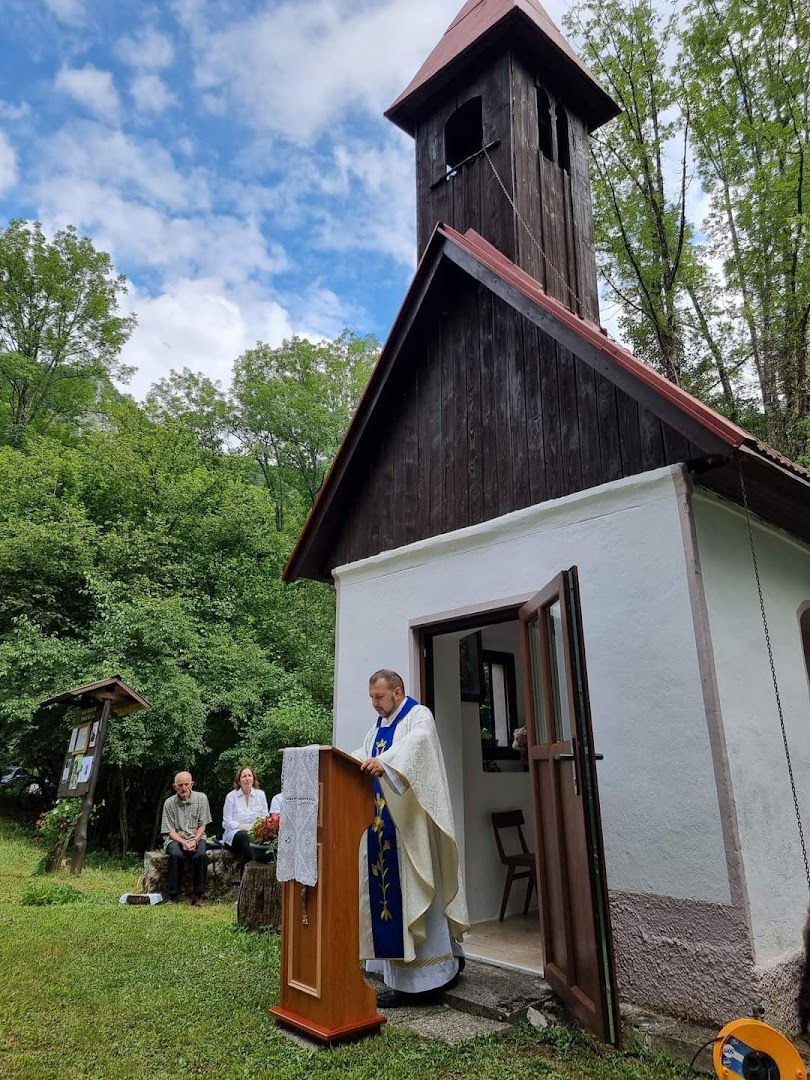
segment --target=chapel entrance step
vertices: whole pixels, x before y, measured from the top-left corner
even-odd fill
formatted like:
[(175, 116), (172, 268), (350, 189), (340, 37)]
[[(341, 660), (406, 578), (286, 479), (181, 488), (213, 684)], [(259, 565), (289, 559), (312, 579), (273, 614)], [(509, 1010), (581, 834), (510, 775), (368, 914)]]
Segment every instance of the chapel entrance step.
[(562, 1012), (562, 1006), (548, 983), (539, 975), (503, 968), (467, 958), (465, 970), (456, 987), (446, 993), (445, 1002), (456, 1010), (497, 1021), (513, 1024), (525, 1019), (529, 1008), (534, 1007), (541, 1011)]

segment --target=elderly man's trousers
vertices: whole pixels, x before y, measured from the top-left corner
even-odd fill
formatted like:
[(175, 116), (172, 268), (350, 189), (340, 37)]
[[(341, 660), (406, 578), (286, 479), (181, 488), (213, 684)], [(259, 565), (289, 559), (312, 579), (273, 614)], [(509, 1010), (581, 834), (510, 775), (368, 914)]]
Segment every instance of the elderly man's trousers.
[(173, 898), (179, 894), (183, 872), (186, 861), (190, 861), (191, 866), (193, 894), (199, 897), (205, 893), (207, 863), (205, 839), (198, 842), (195, 852), (186, 852), (179, 843), (173, 841), (167, 846), (168, 864), (167, 882), (169, 895)]

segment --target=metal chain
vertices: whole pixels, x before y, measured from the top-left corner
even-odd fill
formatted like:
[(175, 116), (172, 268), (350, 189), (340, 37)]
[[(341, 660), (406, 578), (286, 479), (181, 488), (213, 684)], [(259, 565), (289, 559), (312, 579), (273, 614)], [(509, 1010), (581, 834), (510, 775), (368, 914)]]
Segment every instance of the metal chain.
[(801, 816), (782, 706), (766, 612), (758, 560), (751, 521), (751, 516), (741, 458), (738, 454), (737, 463), (740, 485), (746, 517), (746, 523), (766, 644), (786, 760), (808, 888), (810, 893), (810, 867)]
[(512, 197), (507, 189), (496, 168), (487, 148), (483, 146), (483, 152), (489, 164), (496, 179), (508, 201), (517, 219), (522, 226), (542, 257), (547, 270), (551, 270), (557, 277), (560, 282), (580, 308), (582, 306), (579, 295), (572, 289), (560, 270), (550, 261), (543, 247), (534, 235), (518, 209)]

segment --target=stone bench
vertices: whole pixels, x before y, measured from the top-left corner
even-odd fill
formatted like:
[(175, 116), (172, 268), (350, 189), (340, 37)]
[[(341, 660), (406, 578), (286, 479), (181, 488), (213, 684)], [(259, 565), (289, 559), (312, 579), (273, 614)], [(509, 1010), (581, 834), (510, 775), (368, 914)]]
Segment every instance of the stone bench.
[[(238, 892), (240, 872), (239, 863), (232, 853), (224, 848), (210, 850), (206, 852), (207, 865), (206, 894), (207, 899), (234, 901)], [(167, 893), (168, 856), (163, 849), (144, 852), (144, 892)], [(191, 895), (191, 869), (188, 865), (184, 872), (181, 889), (189, 896)]]

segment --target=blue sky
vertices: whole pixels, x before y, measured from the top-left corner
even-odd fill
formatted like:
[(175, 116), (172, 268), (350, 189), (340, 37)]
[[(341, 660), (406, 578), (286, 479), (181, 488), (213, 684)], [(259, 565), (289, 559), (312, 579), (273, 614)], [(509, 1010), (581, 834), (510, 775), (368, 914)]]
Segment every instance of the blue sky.
[[(381, 117), (462, 6), (462, 0), (159, 0), (0, 0), (0, 226), (13, 217), (38, 218), (49, 231), (72, 223), (109, 253), (131, 284), (126, 304), (140, 320), (124, 358), (139, 369), (129, 389), (138, 396), (172, 368), (190, 367), (227, 383), (233, 359), (260, 339), (274, 345), (293, 333), (334, 336), (343, 326), (385, 337), (413, 270), (415, 261), (413, 143)], [(559, 23), (566, 0), (551, 0), (546, 9)]]

